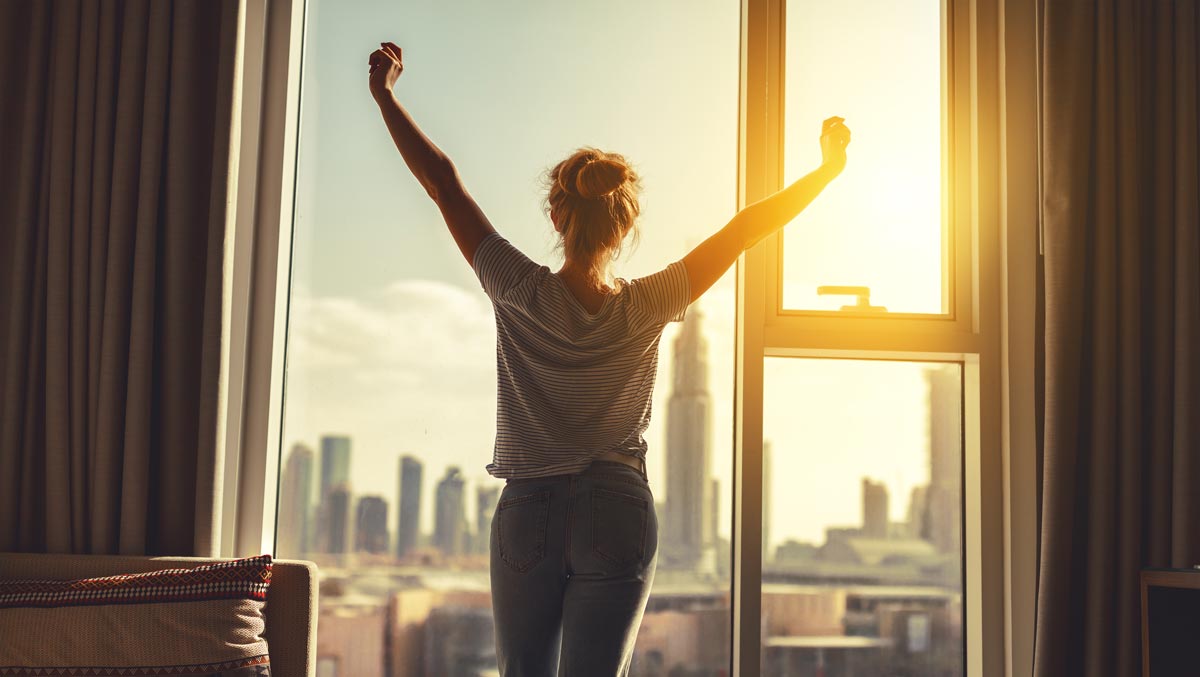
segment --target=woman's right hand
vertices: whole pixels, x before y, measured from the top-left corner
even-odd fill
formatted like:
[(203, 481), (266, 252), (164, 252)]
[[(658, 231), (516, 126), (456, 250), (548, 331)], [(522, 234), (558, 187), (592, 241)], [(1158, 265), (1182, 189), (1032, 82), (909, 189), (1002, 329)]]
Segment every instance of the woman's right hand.
[(839, 174), (844, 169), (847, 159), (846, 150), (851, 138), (850, 130), (844, 125), (844, 118), (835, 116), (827, 119), (823, 123), (820, 141), (822, 156), (822, 166), (827, 167)]

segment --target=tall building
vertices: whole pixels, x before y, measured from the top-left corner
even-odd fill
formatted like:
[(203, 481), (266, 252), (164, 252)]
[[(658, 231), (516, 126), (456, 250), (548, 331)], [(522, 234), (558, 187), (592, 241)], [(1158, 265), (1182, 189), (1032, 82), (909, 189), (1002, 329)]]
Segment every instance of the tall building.
[(318, 500), (323, 500), (331, 489), (341, 484), (348, 484), (350, 480), (350, 467), (351, 441), (349, 437), (338, 435), (326, 435), (321, 438), (321, 466), (320, 489)]
[(762, 515), (761, 519), (762, 547), (762, 562), (764, 566), (772, 559), (770, 546), (771, 530), (771, 519), (773, 510), (771, 489), (773, 481), (772, 466), (772, 447), (770, 441), (764, 441), (763, 446), (762, 466), (763, 470), (762, 489)]
[(380, 496), (365, 496), (358, 501), (355, 524), (355, 550), (359, 552), (365, 552), (373, 554), (380, 554), (387, 551), (387, 521), (388, 507), (386, 501)]
[(927, 505), (928, 485), (920, 485), (912, 488), (907, 516), (908, 525), (907, 537), (928, 540), (932, 540), (927, 521)]
[(930, 481), (926, 497), (928, 538), (941, 553), (956, 554), (961, 551), (962, 503), (962, 390), (960, 370), (952, 365), (928, 369), (926, 377), (929, 384), (930, 422)]
[[(352, 544), (348, 541), (343, 541), (342, 550), (335, 551), (329, 549), (334, 541), (334, 529), (341, 529), (337, 538), (345, 538), (345, 529), (334, 525), (330, 494), (338, 487), (344, 487), (349, 498), (350, 438), (346, 436), (334, 435), (326, 435), (321, 438), (321, 472), (319, 483), (316, 539), (318, 548), (321, 552), (345, 552)], [(349, 513), (350, 507), (348, 503), (339, 517), (349, 521)]]
[(708, 514), (709, 522), (706, 536), (707, 542), (713, 544), (714, 552), (714, 556), (718, 539), (718, 524), (720, 512), (720, 483), (718, 479), (714, 477), (710, 479), (708, 496), (709, 504), (709, 509)]
[(283, 556), (298, 558), (311, 551), (310, 537), (311, 533), (310, 515), (312, 508), (312, 491), (314, 456), (313, 451), (303, 444), (295, 444), (290, 452), (281, 477), (278, 513), (277, 551)]
[(401, 459), (399, 471), (399, 489), (396, 552), (397, 558), (404, 558), (418, 546), (423, 468), (421, 462), (412, 456), (405, 455)]
[(862, 502), (863, 508), (862, 537), (884, 539), (888, 537), (889, 529), (889, 505), (888, 492), (886, 486), (883, 482), (875, 482), (866, 477), (862, 479)]
[(351, 537), (350, 506), (351, 496), (348, 484), (342, 483), (331, 488), (324, 502), (324, 515), (326, 522), (326, 541), (324, 551), (333, 554), (342, 554), (347, 553), (351, 544)]
[(665, 509), (662, 567), (691, 570), (703, 573), (714, 573), (716, 569), (716, 550), (713, 486), (711, 479), (712, 460), (710, 426), (712, 404), (708, 386), (707, 343), (701, 331), (702, 314), (695, 308), (691, 308), (674, 343), (673, 383), (667, 410), (666, 465), (667, 492)]
[(474, 551), (478, 554), (488, 554), (490, 547), (490, 535), (493, 516), (500, 495), (500, 486), (479, 486), (477, 490), (476, 515), (476, 533), (472, 543)]
[(438, 484), (435, 495), (435, 525), (433, 542), (446, 556), (464, 555), (464, 547), (467, 533), (464, 494), (465, 482), (459, 468), (453, 466), (448, 468), (445, 476)]

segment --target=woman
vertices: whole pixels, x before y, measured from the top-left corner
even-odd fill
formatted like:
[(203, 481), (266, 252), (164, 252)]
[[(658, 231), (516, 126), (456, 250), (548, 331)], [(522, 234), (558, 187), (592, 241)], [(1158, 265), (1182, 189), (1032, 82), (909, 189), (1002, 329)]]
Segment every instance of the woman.
[(463, 186), (451, 161), (423, 134), (392, 93), (403, 67), (400, 48), (388, 42), (369, 56), (370, 88), (394, 141), (409, 169), (437, 204), (454, 239), (493, 304), (497, 326), (498, 390), (497, 438), (489, 474), (507, 480), (493, 520), (491, 540), (491, 578), (499, 671), (508, 677), (626, 675), (653, 578), (657, 551), (657, 525), (644, 462), (659, 339), (666, 322), (682, 320), (686, 308), (722, 276), (741, 252), (791, 221), (843, 170), (850, 133), (840, 117), (826, 119), (820, 140), (824, 161), (818, 169), (787, 188), (738, 212), (729, 223), (685, 256), (659, 272), (641, 279), (609, 281), (608, 266), (637, 222), (639, 178), (621, 156), (584, 147), (551, 170), (548, 203), (551, 221), (560, 238), (565, 261), (558, 273), (534, 263), (499, 235)]

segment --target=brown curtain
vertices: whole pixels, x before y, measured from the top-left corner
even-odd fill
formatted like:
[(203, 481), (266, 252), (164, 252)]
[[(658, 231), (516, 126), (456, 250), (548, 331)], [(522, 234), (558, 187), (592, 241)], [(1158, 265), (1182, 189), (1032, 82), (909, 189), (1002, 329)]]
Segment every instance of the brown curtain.
[(218, 446), (224, 243), (238, 17), (237, 1), (48, 1), (0, 0), (0, 519), (0, 551), (198, 555), (212, 555), (220, 492)]
[(1042, 522), (1034, 675), (1128, 676), (1141, 674), (1139, 572), (1142, 567), (1189, 567), (1200, 562), (1200, 114), (1200, 16), (1194, 0), (1107, 0), (1083, 2), (1045, 1), (1043, 13), (1044, 320), (1045, 382)]

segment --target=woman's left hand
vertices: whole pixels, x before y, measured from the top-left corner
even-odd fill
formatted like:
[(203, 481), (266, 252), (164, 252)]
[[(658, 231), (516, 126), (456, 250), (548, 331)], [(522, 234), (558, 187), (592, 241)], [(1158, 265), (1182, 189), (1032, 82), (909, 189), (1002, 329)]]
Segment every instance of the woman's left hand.
[(403, 71), (401, 49), (392, 42), (380, 43), (381, 47), (370, 54), (369, 59), (369, 85), (372, 96), (378, 100), (382, 97), (391, 95), (395, 83)]
[(847, 159), (846, 150), (851, 138), (850, 130), (844, 125), (844, 118), (835, 116), (827, 119), (823, 122), (820, 144), (822, 153), (822, 165), (833, 169), (835, 174), (839, 174), (844, 169)]

